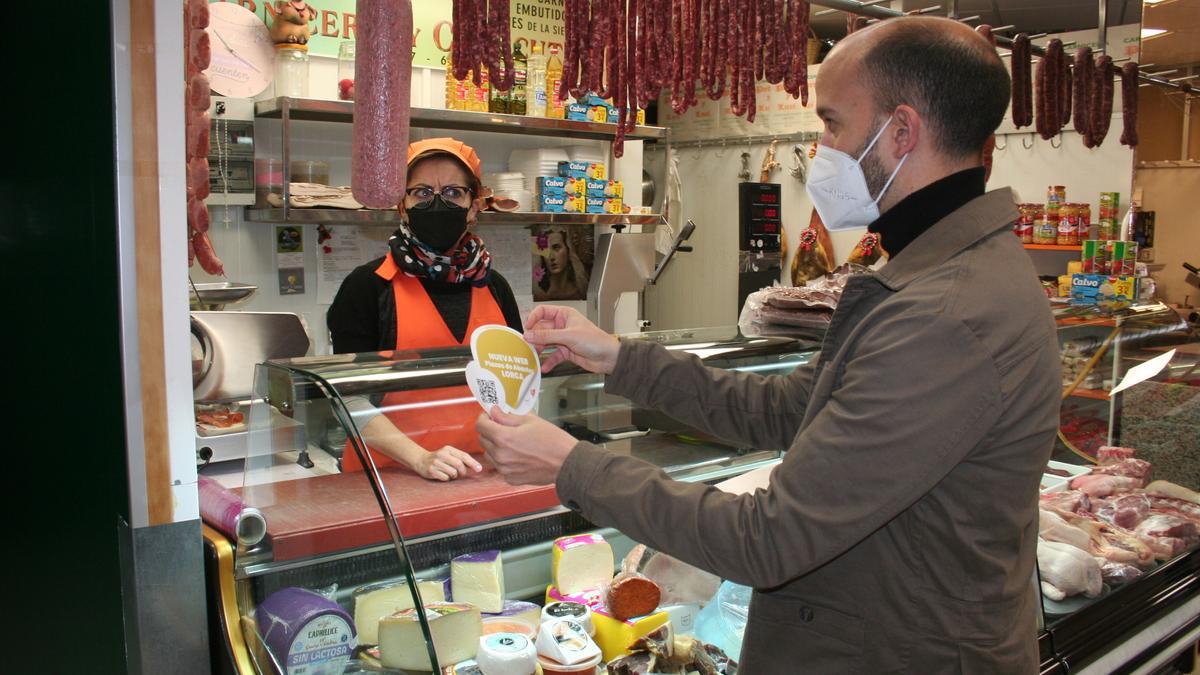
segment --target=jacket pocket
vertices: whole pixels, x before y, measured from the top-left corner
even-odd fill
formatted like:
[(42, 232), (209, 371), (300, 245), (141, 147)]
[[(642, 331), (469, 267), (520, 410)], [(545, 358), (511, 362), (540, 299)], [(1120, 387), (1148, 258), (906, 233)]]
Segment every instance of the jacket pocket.
[(755, 649), (764, 649), (778, 654), (793, 664), (804, 663), (806, 672), (853, 672), (859, 670), (863, 660), (865, 635), (863, 618), (803, 599), (785, 599), (756, 593), (752, 599), (742, 655), (753, 654)]

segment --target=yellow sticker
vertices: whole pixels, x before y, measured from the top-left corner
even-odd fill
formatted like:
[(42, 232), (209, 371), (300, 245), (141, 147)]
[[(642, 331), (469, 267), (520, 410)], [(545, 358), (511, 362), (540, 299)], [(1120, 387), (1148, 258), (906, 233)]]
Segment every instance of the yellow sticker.
[(497, 404), (506, 412), (524, 415), (534, 409), (540, 389), (540, 363), (536, 351), (526, 342), (521, 334), (505, 326), (489, 325), (480, 327), (472, 334), (471, 345), (474, 360), (467, 366), (466, 373), (468, 384), (480, 405), (486, 410)]

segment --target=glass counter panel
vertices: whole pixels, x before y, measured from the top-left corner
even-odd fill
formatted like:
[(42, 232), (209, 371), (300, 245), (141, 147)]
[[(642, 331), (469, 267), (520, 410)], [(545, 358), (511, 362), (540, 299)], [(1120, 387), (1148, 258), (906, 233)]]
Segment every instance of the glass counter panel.
[[(1045, 625), (1053, 631), (1061, 622), (1112, 595), (1132, 600), (1154, 585), (1145, 582), (1182, 557), (1192, 555), (1200, 544), (1200, 505), (1170, 495), (1193, 498), (1200, 479), (1200, 341), (1194, 329), (1164, 305), (1147, 305), (1110, 317), (1072, 309), (1069, 316), (1059, 316), (1059, 341), (1062, 357), (1064, 394), (1059, 438), (1042, 483), (1042, 518), (1039, 557)], [(1112, 394), (1133, 369), (1158, 360), (1161, 366), (1142, 382)]]
[[(264, 517), (266, 536), (260, 541), (238, 543), (235, 568), (241, 629), (261, 672), (302, 659), (346, 651), (356, 657), (349, 667), (376, 666), (388, 656), (365, 649), (380, 642), (379, 614), (448, 598), (445, 582), (451, 557), (488, 549), (510, 550), (595, 528), (559, 505), (554, 486), (510, 486), (488, 465), (474, 435), (474, 421), (481, 411), (465, 386), (464, 369), (471, 356), (466, 348), (412, 352), (387, 352), (285, 360), (259, 365), (249, 417), (249, 448), (238, 493), (247, 508)], [(680, 480), (712, 482), (779, 461), (782, 448), (747, 448), (701, 433), (665, 416), (604, 392), (604, 378), (567, 365), (544, 377), (537, 413), (577, 437), (653, 463)], [(721, 328), (646, 334), (638, 337), (697, 354), (710, 366), (768, 375), (784, 375), (813, 357), (817, 345), (784, 338), (741, 338), (735, 329)], [(368, 424), (381, 416), (400, 424), (410, 438), (426, 447), (439, 444), (447, 430), (486, 467), (482, 473), (447, 482), (427, 480), (403, 464), (389, 463), (363, 469), (354, 445), (372, 445)], [(271, 627), (290, 622), (274, 618), (279, 605), (295, 614), (295, 607), (320, 609), (332, 640), (348, 617), (354, 632), (344, 643), (297, 646), (290, 633), (283, 638)], [(428, 620), (418, 618), (422, 638), (428, 638)], [(298, 428), (304, 433), (285, 437), (282, 430)]]

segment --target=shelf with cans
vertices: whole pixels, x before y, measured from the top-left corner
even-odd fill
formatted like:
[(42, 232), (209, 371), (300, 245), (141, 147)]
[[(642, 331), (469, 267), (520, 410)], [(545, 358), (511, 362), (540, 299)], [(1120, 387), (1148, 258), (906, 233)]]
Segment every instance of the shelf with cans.
[[(290, 194), (294, 179), (291, 159), (292, 121), (310, 121), (340, 123), (353, 123), (354, 101), (308, 99), (279, 97), (256, 102), (254, 112), (255, 119), (281, 119), (282, 177), (278, 202), (246, 209), (246, 220), (251, 222), (290, 223), (340, 223), (381, 224), (399, 222), (395, 212), (362, 209), (298, 207)], [(410, 119), (411, 127), (502, 134), (512, 134), (576, 139), (614, 141), (617, 125), (603, 122), (483, 112), (413, 107)], [(543, 208), (529, 209), (535, 204), (521, 205), (522, 210), (509, 212), (485, 211), (479, 215), (479, 225), (567, 224), (594, 225), (655, 225), (662, 222), (661, 216), (636, 209), (613, 211), (602, 206), (594, 211), (588, 205), (589, 192), (580, 199), (582, 208), (573, 213), (565, 203), (562, 209)], [(665, 127), (637, 126), (625, 136), (631, 140), (665, 140), (670, 132)]]

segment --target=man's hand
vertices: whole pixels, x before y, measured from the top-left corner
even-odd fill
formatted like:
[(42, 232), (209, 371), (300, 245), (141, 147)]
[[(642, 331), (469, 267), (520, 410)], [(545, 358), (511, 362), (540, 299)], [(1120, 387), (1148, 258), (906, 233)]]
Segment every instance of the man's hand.
[(487, 457), (509, 484), (528, 484), (541, 485), (553, 483), (556, 479), (561, 466), (577, 442), (569, 433), (534, 415), (519, 416), (502, 412), (498, 406), (493, 406), (489, 414), (480, 414), (476, 426)]
[(542, 360), (542, 371), (546, 373), (563, 361), (569, 361), (591, 372), (609, 375), (615, 368), (620, 347), (617, 338), (602, 331), (576, 310), (560, 306), (538, 305), (533, 311), (526, 322), (525, 339), (540, 352), (554, 346), (557, 350)]
[(423, 452), (412, 465), (413, 470), (426, 479), (442, 481), (448, 481), (467, 476), (472, 472), (479, 473), (483, 469), (482, 465), (468, 454), (456, 448), (445, 446), (435, 452)]

